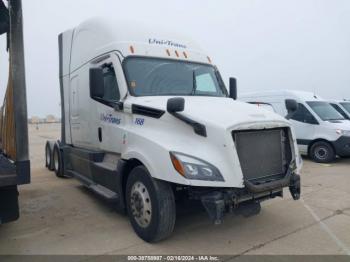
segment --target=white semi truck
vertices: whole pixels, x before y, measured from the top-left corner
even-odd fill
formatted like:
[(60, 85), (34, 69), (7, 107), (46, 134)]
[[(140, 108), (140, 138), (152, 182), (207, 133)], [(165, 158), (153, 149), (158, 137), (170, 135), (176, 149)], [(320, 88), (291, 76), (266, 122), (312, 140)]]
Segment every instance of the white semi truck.
[[(126, 211), (133, 227), (139, 237), (148, 242), (156, 242), (169, 236), (173, 230), (176, 216), (176, 200), (181, 197), (201, 201), (214, 223), (220, 223), (225, 212), (234, 211), (245, 216), (257, 214), (260, 210), (260, 201), (283, 196), (283, 188), (287, 187), (296, 201), (300, 196), (300, 174), (301, 162), (294, 133), (289, 122), (281, 116), (245, 103), (236, 101), (236, 82), (234, 78), (230, 78), (230, 93), (229, 95), (220, 74), (209, 58), (195, 43), (177, 35), (173, 35), (154, 27), (148, 28), (143, 25), (111, 21), (107, 19), (95, 18), (59, 35), (59, 47), (62, 119), (62, 136), (60, 141), (48, 141), (46, 145), (46, 165), (60, 177), (75, 177), (91, 190), (115, 204), (122, 211)], [(296, 110), (296, 104), (289, 101), (290, 110)]]

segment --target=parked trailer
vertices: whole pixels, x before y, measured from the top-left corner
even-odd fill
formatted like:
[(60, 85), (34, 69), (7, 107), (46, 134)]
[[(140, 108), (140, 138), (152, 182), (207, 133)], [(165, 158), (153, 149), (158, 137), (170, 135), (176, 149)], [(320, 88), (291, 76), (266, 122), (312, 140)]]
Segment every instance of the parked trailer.
[(0, 126), (0, 224), (16, 220), (19, 216), (18, 193), (17, 185), (28, 184), (30, 181), (30, 165), (28, 149), (28, 137), (27, 114), (24, 57), (23, 35), (22, 24), (22, 6), (20, 0), (8, 0), (9, 12), (1, 0), (0, 3), (0, 10), (1, 14), (0, 29), (1, 33), (8, 33), (8, 38), (10, 61), (10, 68), (9, 81), (3, 106), (1, 107)]
[(59, 35), (59, 44), (62, 120), (61, 141), (47, 141), (46, 148), (46, 166), (60, 177), (75, 177), (91, 190), (115, 204), (120, 210), (128, 213), (132, 226), (139, 237), (148, 242), (156, 242), (169, 236), (174, 229), (176, 214), (176, 201), (180, 196), (201, 201), (214, 223), (221, 223), (225, 211), (235, 211), (247, 216), (259, 213), (261, 201), (283, 196), (283, 188), (288, 186), (294, 200), (299, 199), (301, 158), (298, 153), (295, 135), (289, 122), (275, 113), (261, 110), (255, 106), (236, 101), (236, 82), (234, 78), (230, 78), (230, 95), (227, 91), (219, 72), (210, 59), (195, 43), (175, 34), (171, 35), (165, 30), (147, 26), (103, 19), (92, 19)]

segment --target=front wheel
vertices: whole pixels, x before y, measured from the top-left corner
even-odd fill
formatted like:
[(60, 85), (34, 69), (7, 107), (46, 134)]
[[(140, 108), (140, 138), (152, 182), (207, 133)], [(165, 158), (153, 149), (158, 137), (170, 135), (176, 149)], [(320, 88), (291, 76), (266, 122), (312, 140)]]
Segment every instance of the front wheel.
[(126, 188), (126, 201), (128, 214), (133, 228), (140, 238), (147, 242), (156, 242), (166, 238), (173, 232), (176, 216), (175, 200), (173, 191), (169, 183), (153, 179), (147, 170), (144, 166), (136, 166), (131, 172), (128, 178)]
[(320, 141), (313, 144), (310, 149), (310, 156), (315, 162), (322, 163), (328, 163), (334, 161), (334, 160), (336, 156), (335, 152), (332, 146), (327, 142), (323, 141)]

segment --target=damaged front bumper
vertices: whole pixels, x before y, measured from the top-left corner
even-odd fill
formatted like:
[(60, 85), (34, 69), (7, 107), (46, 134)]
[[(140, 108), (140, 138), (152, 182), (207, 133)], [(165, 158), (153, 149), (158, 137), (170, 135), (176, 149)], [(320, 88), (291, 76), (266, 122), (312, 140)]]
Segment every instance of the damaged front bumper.
[(245, 188), (241, 189), (233, 188), (224, 188), (200, 191), (193, 191), (192, 194), (195, 198), (200, 199), (208, 214), (215, 224), (221, 224), (223, 220), (224, 212), (233, 212), (245, 216), (249, 216), (257, 214), (260, 212), (260, 202), (269, 199), (277, 197), (283, 197), (283, 188), (288, 187), (294, 200), (298, 200), (300, 197), (300, 176), (289, 171), (288, 171), (283, 178), (270, 179), (267, 183), (266, 181), (245, 181)]

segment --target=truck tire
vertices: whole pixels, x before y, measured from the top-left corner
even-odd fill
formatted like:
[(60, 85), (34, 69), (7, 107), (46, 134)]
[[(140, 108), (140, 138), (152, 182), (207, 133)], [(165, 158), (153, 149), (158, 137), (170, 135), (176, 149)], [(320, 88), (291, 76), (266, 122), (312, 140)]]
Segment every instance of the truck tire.
[(64, 176), (63, 167), (63, 161), (61, 152), (58, 145), (56, 143), (54, 146), (52, 159), (53, 163), (54, 171), (56, 175), (56, 176), (62, 178), (66, 176)]
[(328, 163), (334, 161), (334, 160), (336, 156), (335, 152), (332, 146), (332, 145), (327, 142), (323, 141), (318, 141), (320, 142), (316, 142), (311, 146), (310, 151), (310, 156), (315, 162), (320, 163)]
[(47, 142), (45, 148), (45, 166), (51, 171), (53, 171), (52, 158), (52, 153), (51, 148), (49, 142)]
[(132, 226), (137, 235), (146, 242), (157, 242), (166, 238), (173, 232), (176, 218), (176, 210), (174, 193), (169, 183), (153, 179), (146, 168), (143, 166), (136, 166), (131, 172), (128, 178), (126, 188), (126, 202), (128, 215)]

